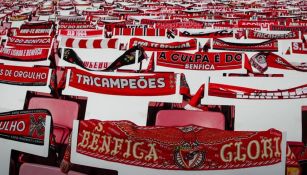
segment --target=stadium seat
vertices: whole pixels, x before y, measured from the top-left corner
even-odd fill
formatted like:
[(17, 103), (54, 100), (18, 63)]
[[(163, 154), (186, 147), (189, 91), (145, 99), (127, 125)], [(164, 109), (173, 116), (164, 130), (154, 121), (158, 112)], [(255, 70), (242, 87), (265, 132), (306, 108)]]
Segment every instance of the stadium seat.
[[(65, 175), (65, 173), (62, 173), (60, 169), (61, 168), (50, 166), (42, 165), (30, 163), (23, 163), (20, 168), (19, 175)], [(85, 174), (73, 171), (69, 171), (68, 174), (69, 175), (85, 175)]]
[(32, 97), (29, 101), (28, 109), (45, 109), (49, 110), (52, 116), (53, 121), (54, 125), (54, 130), (53, 132), (56, 137), (56, 143), (67, 143), (67, 139), (72, 127), (74, 118), (75, 119), (77, 119), (78, 115), (79, 108), (79, 104), (75, 102), (66, 100), (50, 98), (38, 97)]
[(178, 126), (192, 124), (201, 126), (205, 127), (214, 128), (225, 130), (225, 118), (223, 114), (219, 112), (201, 111), (181, 110), (162, 110), (157, 113), (156, 119), (156, 123), (154, 123), (158, 126)]

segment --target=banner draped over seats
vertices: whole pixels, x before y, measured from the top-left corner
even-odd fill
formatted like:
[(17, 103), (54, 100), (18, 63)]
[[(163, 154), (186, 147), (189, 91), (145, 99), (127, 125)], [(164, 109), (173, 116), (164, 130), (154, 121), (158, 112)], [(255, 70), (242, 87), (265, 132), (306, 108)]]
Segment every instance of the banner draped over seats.
[(281, 161), (281, 132), (277, 130), (271, 129), (267, 131), (257, 132), (244, 132), (224, 131), (216, 129), (205, 128), (198, 126), (190, 125), (179, 127), (146, 127), (138, 126), (128, 121), (108, 121), (87, 120), (79, 122), (79, 127), (77, 145), (77, 152), (83, 154), (96, 158), (115, 162), (151, 168), (177, 170), (185, 169), (188, 170), (206, 170), (229, 169), (244, 168), (258, 166), (264, 166), (274, 164)]

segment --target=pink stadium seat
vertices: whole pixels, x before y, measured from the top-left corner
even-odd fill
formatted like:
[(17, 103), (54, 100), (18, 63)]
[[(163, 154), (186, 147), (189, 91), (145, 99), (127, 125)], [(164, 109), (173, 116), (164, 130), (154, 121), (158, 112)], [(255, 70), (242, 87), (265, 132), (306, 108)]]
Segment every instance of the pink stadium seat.
[(54, 125), (54, 132), (53, 132), (56, 137), (56, 143), (67, 143), (67, 139), (73, 124), (73, 119), (77, 119), (79, 110), (79, 104), (75, 102), (66, 100), (50, 98), (38, 97), (32, 97), (29, 102), (28, 109), (45, 109), (49, 110), (52, 116), (53, 121)]
[(205, 127), (214, 128), (225, 130), (225, 118), (223, 114), (219, 112), (201, 111), (181, 110), (162, 110), (157, 113), (156, 120), (156, 125), (159, 126), (180, 126), (184, 125), (193, 124)]
[[(23, 163), (20, 168), (19, 173), (19, 175), (65, 175), (65, 173), (62, 173), (60, 169), (61, 168), (49, 166), (36, 164), (30, 163)], [(85, 174), (73, 171), (69, 171), (68, 175), (85, 175)]]

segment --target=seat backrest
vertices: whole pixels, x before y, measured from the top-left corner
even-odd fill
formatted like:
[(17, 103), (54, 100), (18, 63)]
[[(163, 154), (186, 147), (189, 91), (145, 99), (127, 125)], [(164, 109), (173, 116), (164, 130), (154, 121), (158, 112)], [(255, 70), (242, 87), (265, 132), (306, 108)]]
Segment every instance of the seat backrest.
[(155, 125), (160, 126), (179, 126), (192, 124), (201, 126), (205, 127), (214, 128), (225, 130), (225, 119), (224, 115), (220, 112), (202, 111), (182, 110), (162, 110), (157, 113)]
[[(65, 173), (62, 173), (60, 169), (61, 168), (49, 166), (37, 164), (29, 163), (23, 163), (20, 168), (19, 173), (19, 175), (34, 175), (32, 174), (39, 175), (65, 175)], [(67, 174), (70, 175), (85, 175), (85, 174), (77, 172), (71, 171)]]
[(51, 114), (53, 119), (53, 123), (63, 125), (67, 127), (72, 128), (74, 118), (75, 119), (77, 119), (79, 110), (79, 105), (77, 102), (59, 99), (50, 98), (38, 97), (32, 97), (29, 102), (28, 109), (35, 109), (40, 108), (49, 110)]

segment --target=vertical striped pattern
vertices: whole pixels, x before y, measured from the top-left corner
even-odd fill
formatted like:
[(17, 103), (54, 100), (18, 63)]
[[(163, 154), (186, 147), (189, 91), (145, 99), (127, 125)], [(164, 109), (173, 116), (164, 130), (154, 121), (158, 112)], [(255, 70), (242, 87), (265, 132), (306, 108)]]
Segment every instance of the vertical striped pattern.
[(116, 48), (117, 46), (118, 39), (117, 38), (107, 39), (89, 39), (71, 38), (62, 38), (61, 43), (61, 47), (74, 48), (87, 48), (92, 49), (109, 48)]

